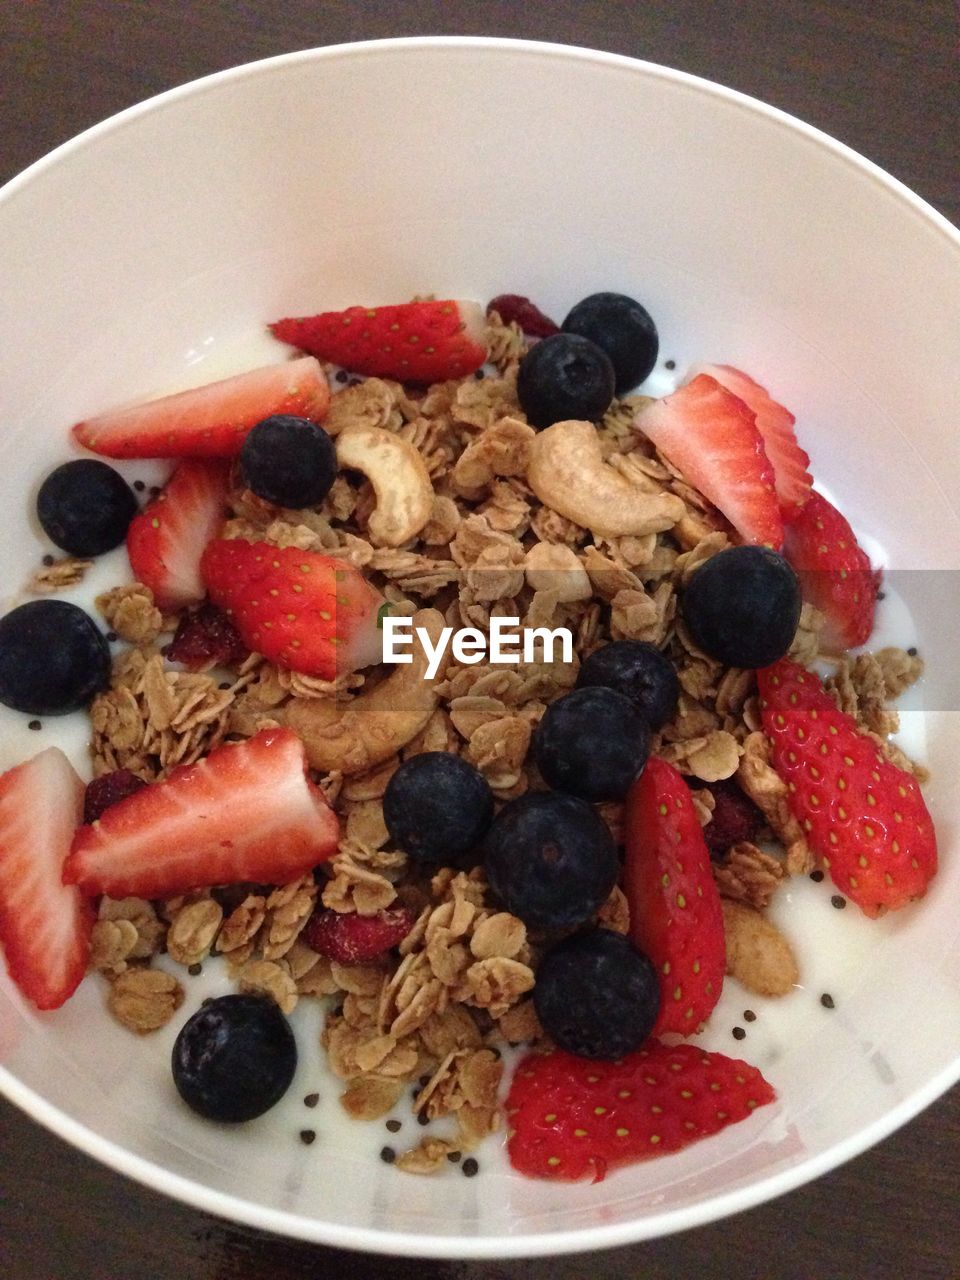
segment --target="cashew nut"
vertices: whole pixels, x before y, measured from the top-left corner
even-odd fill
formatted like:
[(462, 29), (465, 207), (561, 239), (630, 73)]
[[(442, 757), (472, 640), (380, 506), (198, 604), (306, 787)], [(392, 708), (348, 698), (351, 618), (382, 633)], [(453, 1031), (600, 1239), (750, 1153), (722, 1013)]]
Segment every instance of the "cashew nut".
[(531, 547), (525, 558), (526, 581), (535, 592), (547, 590), (554, 592), (558, 602), (571, 602), (589, 599), (594, 592), (586, 570), (572, 549), (566, 545), (538, 542)]
[(427, 724), (438, 704), (434, 686), (443, 676), (444, 663), (432, 681), (426, 678), (427, 656), (417, 636), (417, 628), (424, 628), (434, 646), (438, 643), (445, 622), (442, 614), (428, 608), (413, 615), (413, 663), (398, 664), (392, 674), (370, 690), (347, 702), (334, 699), (293, 699), (284, 709), (284, 722), (302, 738), (311, 767), (326, 772), (338, 770), (346, 774), (362, 773), (387, 760), (416, 736)]
[(670, 529), (684, 516), (685, 504), (673, 494), (645, 492), (604, 461), (599, 437), (594, 426), (586, 421), (568, 420), (559, 422), (540, 432), (532, 443), (526, 479), (536, 495), (546, 506), (602, 537), (641, 536)]
[(467, 499), (478, 499), (496, 476), (522, 476), (527, 469), (531, 445), (536, 434), (533, 428), (516, 418), (504, 417), (491, 425), (480, 437), (469, 444), (456, 463), (453, 474), (453, 484), (456, 492)]
[(422, 530), (429, 520), (433, 509), (434, 490), (423, 459), (414, 445), (385, 429), (372, 426), (357, 426), (344, 429), (336, 439), (336, 451), (340, 466), (360, 471), (371, 481), (376, 497), (376, 506), (368, 521), (368, 532), (371, 542), (378, 546), (397, 547), (407, 542)]

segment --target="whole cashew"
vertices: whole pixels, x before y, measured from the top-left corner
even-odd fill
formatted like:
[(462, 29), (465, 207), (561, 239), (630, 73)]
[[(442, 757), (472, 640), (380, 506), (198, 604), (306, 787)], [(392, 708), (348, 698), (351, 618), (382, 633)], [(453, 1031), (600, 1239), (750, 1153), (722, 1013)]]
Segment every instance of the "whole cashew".
[(284, 722), (302, 738), (310, 766), (325, 772), (338, 770), (346, 774), (362, 773), (388, 759), (409, 742), (424, 728), (437, 706), (438, 699), (433, 686), (443, 678), (443, 663), (433, 680), (426, 679), (427, 656), (417, 637), (417, 628), (424, 628), (435, 646), (445, 624), (443, 614), (427, 608), (413, 615), (413, 663), (397, 665), (393, 673), (369, 691), (346, 703), (332, 699), (293, 699), (284, 709)]
[(601, 445), (595, 427), (588, 421), (569, 420), (559, 422), (538, 433), (532, 444), (526, 479), (541, 502), (569, 519), (603, 537), (638, 536), (670, 529), (684, 516), (685, 504), (673, 494), (647, 492), (635, 485), (603, 460)]
[(376, 506), (368, 521), (368, 531), (371, 542), (378, 546), (397, 547), (407, 542), (422, 530), (430, 519), (434, 497), (433, 487), (423, 459), (414, 445), (384, 428), (372, 426), (355, 426), (343, 430), (335, 440), (339, 466), (360, 471), (371, 481), (376, 497)]

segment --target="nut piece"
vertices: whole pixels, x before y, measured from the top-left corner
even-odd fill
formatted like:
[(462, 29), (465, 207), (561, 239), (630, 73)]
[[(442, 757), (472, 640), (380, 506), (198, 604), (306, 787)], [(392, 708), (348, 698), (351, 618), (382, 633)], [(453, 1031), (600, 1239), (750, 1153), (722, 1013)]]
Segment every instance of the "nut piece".
[(525, 556), (525, 568), (527, 584), (535, 591), (550, 591), (555, 593), (558, 601), (564, 603), (590, 599), (593, 591), (587, 572), (570, 546), (545, 542), (536, 542)]
[(532, 443), (526, 479), (540, 501), (565, 517), (603, 537), (640, 536), (670, 529), (684, 516), (686, 506), (677, 496), (663, 492), (646, 492), (604, 461), (599, 434), (590, 422), (569, 420), (557, 423), (540, 432)]
[(434, 646), (438, 642), (445, 623), (442, 614), (435, 610), (421, 610), (413, 616), (412, 664), (398, 664), (392, 674), (372, 689), (345, 703), (338, 699), (315, 699), (293, 698), (285, 709), (285, 721), (303, 740), (311, 767), (324, 772), (337, 770), (349, 775), (362, 773), (387, 760), (408, 743), (424, 728), (439, 703), (433, 686), (444, 677), (444, 662), (432, 681), (426, 678), (428, 658), (417, 637), (417, 628), (424, 628)]
[(536, 434), (533, 428), (515, 418), (505, 417), (498, 420), (477, 439), (471, 442), (460, 456), (453, 471), (453, 485), (458, 494), (472, 500), (479, 499), (495, 477), (522, 476), (527, 469), (531, 447)]
[(434, 493), (431, 481), (422, 457), (414, 445), (382, 427), (358, 426), (345, 429), (335, 440), (339, 466), (362, 472), (372, 482), (377, 504), (367, 520), (370, 542), (377, 546), (398, 547), (410, 540), (422, 530), (430, 520), (433, 509)]
[(764, 996), (781, 996), (790, 992), (799, 980), (799, 971), (795, 957), (789, 942), (767, 918), (752, 908), (741, 903), (722, 899), (728, 973), (737, 979), (750, 991)]

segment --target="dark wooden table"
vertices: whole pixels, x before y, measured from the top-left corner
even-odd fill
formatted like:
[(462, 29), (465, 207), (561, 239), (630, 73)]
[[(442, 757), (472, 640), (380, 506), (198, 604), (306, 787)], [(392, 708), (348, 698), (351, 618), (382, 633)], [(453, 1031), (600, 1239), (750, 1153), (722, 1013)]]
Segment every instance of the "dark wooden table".
[[(730, 85), (795, 113), (871, 157), (960, 225), (960, 77), (958, 73), (958, 13), (954, 0), (518, 0), (56, 0), (0, 0), (0, 182), (86, 126), (161, 90), (225, 67), (290, 50), (355, 39), (418, 34), (483, 34), (544, 39), (591, 46), (665, 63)], [(6, 1280), (275, 1280), (327, 1276), (512, 1280), (580, 1280), (677, 1280), (734, 1276), (739, 1280), (955, 1279), (960, 1276), (960, 1219), (955, 1191), (960, 1180), (960, 1093), (958, 1087), (881, 1146), (806, 1188), (732, 1219), (651, 1244), (568, 1259), (510, 1263), (438, 1263), (370, 1258), (279, 1239), (194, 1212), (103, 1169), (0, 1102), (0, 1274)]]

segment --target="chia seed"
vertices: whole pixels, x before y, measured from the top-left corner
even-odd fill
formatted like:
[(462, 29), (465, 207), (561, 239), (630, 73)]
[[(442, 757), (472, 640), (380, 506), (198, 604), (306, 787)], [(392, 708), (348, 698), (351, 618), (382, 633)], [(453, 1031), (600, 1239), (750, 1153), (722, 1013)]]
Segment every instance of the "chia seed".
[(116, 642), (119, 638), (117, 633), (111, 630), (106, 633), (106, 639), (110, 642)]
[(335, 375), (335, 380), (341, 384), (345, 384), (348, 380), (348, 375), (346, 371), (340, 368)]
[(907, 649), (907, 654), (912, 657), (916, 657), (918, 653), (918, 650), (916, 646), (912, 646)]
[(421, 1126), (425, 1126), (429, 1124), (429, 1118), (424, 1112), (420, 1112), (417, 1116), (417, 1123)]
[(664, 362), (664, 367), (668, 370), (674, 370), (676, 367), (676, 361), (672, 359), (669, 359)]
[(316, 1140), (316, 1131), (312, 1129), (305, 1129), (300, 1131), (299, 1135), (301, 1142), (305, 1145), (310, 1145)]
[(835, 1008), (835, 1002), (832, 996), (828, 993), (823, 993), (820, 998), (820, 1002), (823, 1007), (831, 1010)]
[(819, 883), (823, 881), (824, 877), (824, 871), (817, 869), (810, 872), (810, 879), (814, 882)]
[(481, 367), (475, 371), (474, 376), (477, 381), (483, 380), (485, 376), (484, 371)]
[(392, 1133), (398, 1133), (402, 1128), (402, 1122), (396, 1119), (391, 1119), (386, 1122), (386, 1129)]
[(739, 1026), (735, 1026), (732, 1030), (733, 1037), (737, 1040), (742, 1040), (746, 1037), (746, 1033), (745, 1029)]
[(159, 496), (162, 491), (161, 487), (155, 485), (150, 487), (149, 492), (150, 496), (154, 498)]
[(380, 1159), (387, 1164), (393, 1164), (396, 1159), (396, 1152), (391, 1146), (384, 1146), (380, 1152)]
[(198, 962), (189, 965), (187, 971), (190, 976), (199, 976), (202, 972), (202, 965)]
[(831, 905), (838, 910), (844, 909), (846, 905), (846, 899), (841, 895), (836, 894), (831, 897)]
[(744, 1021), (751, 1023), (755, 1021), (757, 1016), (755, 1012), (749, 1009), (743, 1012)]
[(463, 1161), (461, 1168), (462, 1172), (465, 1177), (473, 1177), (478, 1173), (479, 1169), (478, 1161), (474, 1157), (470, 1157)]
[(133, 487), (137, 492), (141, 492), (145, 491), (146, 487), (145, 483), (141, 480), (135, 480), (133, 483)]
[(305, 1095), (303, 1104), (309, 1108), (313, 1108), (317, 1106), (319, 1101), (319, 1093), (315, 1092)]
[(42, 558), (42, 564), (46, 567), (52, 567), (55, 563), (55, 557), (51, 554), (47, 553)]
[(460, 1162), (462, 1153), (459, 1151), (452, 1151), (447, 1153), (447, 1158), (449, 1162), (456, 1164)]
[(42, 722), (37, 719), (33, 719), (28, 724), (28, 728), (34, 731), (38, 731), (42, 729)]

